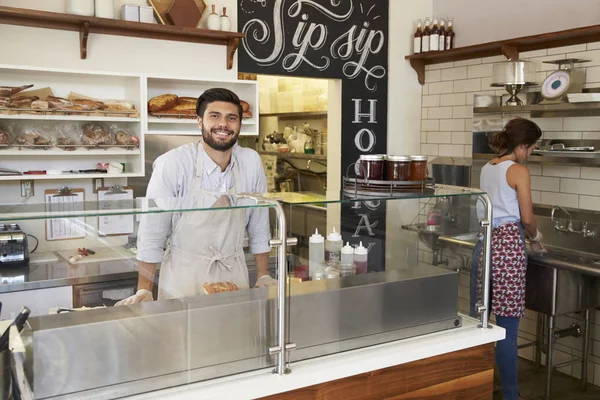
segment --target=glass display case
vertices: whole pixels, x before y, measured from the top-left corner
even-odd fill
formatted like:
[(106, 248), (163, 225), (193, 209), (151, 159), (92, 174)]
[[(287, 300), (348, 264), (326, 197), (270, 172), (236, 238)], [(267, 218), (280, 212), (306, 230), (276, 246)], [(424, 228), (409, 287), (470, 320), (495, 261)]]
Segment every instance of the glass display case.
[[(141, 244), (148, 235), (161, 237), (159, 253), (172, 245), (173, 231), (181, 221), (205, 221), (207, 216), (223, 218), (240, 212), (247, 224), (256, 217), (269, 219), (270, 275), (277, 280), (273, 286), (254, 288), (255, 278), (249, 277), (246, 285), (238, 284), (237, 290), (207, 295), (199, 294), (114, 307), (115, 302), (134, 294), (135, 288), (108, 287), (100, 290), (99, 301), (93, 308), (80, 308), (76, 303), (60, 304), (51, 296), (46, 296), (13, 345), (13, 367), (20, 391), (30, 393), (32, 398), (73, 397), (115, 398), (266, 368), (283, 375), (293, 369), (296, 361), (460, 327), (462, 322), (458, 309), (459, 267), (449, 260), (444, 238), (481, 236), (488, 248), (489, 238), (486, 222), (492, 217), (486, 193), (477, 190), (455, 187), (434, 186), (401, 193), (372, 195), (349, 193), (321, 196), (300, 193), (244, 194), (220, 203), (217, 199), (140, 199), (73, 203), (67, 208), (55, 209), (50, 204), (0, 205), (0, 224), (15, 224), (40, 240), (36, 250), (30, 252), (29, 266), (18, 266), (26, 277), (20, 281), (2, 279), (0, 298), (3, 302), (18, 292), (33, 292), (63, 286), (71, 290), (83, 282), (96, 284), (137, 279), (137, 259), (148, 250)], [(188, 242), (209, 248), (214, 232), (202, 232), (200, 224)], [(253, 241), (254, 229), (248, 229), (249, 248), (243, 248), (249, 271), (252, 267), (252, 247), (259, 248)], [(34, 272), (41, 268), (48, 271), (51, 263), (61, 263), (64, 270), (59, 278)], [(159, 266), (154, 279), (154, 299), (161, 289), (160, 276), (168, 267)], [(198, 260), (192, 257), (179, 259), (184, 266), (194, 269)], [(487, 328), (486, 301), (480, 305), (482, 328)], [(68, 232), (75, 237), (63, 240), (51, 240), (52, 235)], [(41, 250), (46, 267), (40, 267), (35, 255)], [(231, 269), (227, 262), (217, 262), (219, 268)], [(483, 284), (484, 300), (490, 288)], [(477, 217), (477, 203), (483, 204)]]

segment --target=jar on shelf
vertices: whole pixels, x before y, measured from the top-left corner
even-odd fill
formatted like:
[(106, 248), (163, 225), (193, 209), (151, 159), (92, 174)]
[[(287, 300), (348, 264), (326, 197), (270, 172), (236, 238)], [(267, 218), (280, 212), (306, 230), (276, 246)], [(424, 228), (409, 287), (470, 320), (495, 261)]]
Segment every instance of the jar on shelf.
[(426, 180), (427, 176), (427, 156), (417, 155), (411, 156), (410, 171), (410, 181), (422, 181)]
[(66, 5), (66, 13), (69, 14), (79, 15), (86, 16), (95, 16), (95, 4), (94, 0), (66, 0), (65, 7)]
[(370, 180), (383, 180), (384, 155), (376, 155), (366, 154), (364, 155), (360, 155), (359, 161), (358, 172), (358, 176), (361, 178), (366, 178)]
[(411, 157), (403, 155), (388, 155), (386, 160), (384, 177), (386, 180), (397, 181), (408, 181), (410, 178), (410, 171)]

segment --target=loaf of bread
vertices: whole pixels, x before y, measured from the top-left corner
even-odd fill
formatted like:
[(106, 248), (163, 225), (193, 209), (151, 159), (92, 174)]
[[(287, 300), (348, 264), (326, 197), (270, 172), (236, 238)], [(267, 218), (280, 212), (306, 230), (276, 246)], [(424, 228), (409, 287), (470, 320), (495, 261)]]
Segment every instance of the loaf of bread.
[(33, 84), (29, 85), (26, 85), (17, 87), (5, 86), (0, 86), (0, 96), (5, 96), (7, 97), (15, 94), (23, 90), (30, 88), (34, 86)]
[(74, 105), (72, 102), (66, 99), (58, 97), (52, 96), (47, 96), (47, 101), (49, 105), (50, 108), (55, 109), (68, 109), (73, 107)]
[(122, 111), (130, 111), (135, 110), (135, 106), (131, 103), (126, 101), (114, 100), (108, 100), (103, 102), (104, 104), (103, 110)]
[(177, 95), (173, 94), (165, 94), (154, 97), (148, 101), (148, 111), (152, 112), (156, 112), (166, 110), (175, 107), (178, 103), (179, 99)]
[(0, 129), (0, 145), (1, 145), (5, 146), (10, 144), (10, 137), (8, 132), (2, 129)]
[(30, 108), (33, 101), (37, 100), (40, 98), (36, 96), (12, 96), (9, 101), (8, 106), (10, 108)]
[(244, 111), (242, 115), (242, 118), (252, 118), (253, 115), (252, 114), (250, 111)]
[(31, 103), (31, 109), (47, 110), (49, 107), (49, 103), (46, 101), (40, 100), (36, 100)]
[(82, 143), (85, 145), (90, 145), (94, 146), (103, 145), (108, 145), (112, 144), (112, 139), (109, 131), (107, 127), (101, 124), (95, 123), (91, 124), (84, 125), (84, 132), (82, 138)]
[(118, 131), (115, 135), (115, 140), (117, 145), (128, 145), (126, 146), (136, 145), (140, 142), (139, 141), (137, 137), (131, 135), (124, 131)]
[(100, 109), (104, 107), (104, 103), (97, 101), (90, 100), (86, 99), (73, 99), (71, 101), (75, 107), (75, 109), (80, 109), (86, 111), (91, 111)]
[(188, 103), (192, 103), (196, 104), (198, 99), (194, 97), (179, 97), (179, 103), (183, 103), (184, 102)]
[(206, 282), (202, 287), (203, 294), (211, 294), (223, 292), (235, 291), (239, 290), (238, 286), (232, 282), (218, 282), (212, 283)]
[(244, 112), (248, 112), (250, 110), (250, 106), (248, 102), (241, 100), (240, 99), (240, 103)]
[(10, 98), (8, 97), (0, 97), (0, 107), (8, 107), (8, 105), (10, 102)]
[(67, 151), (72, 151), (76, 150), (76, 146), (77, 144), (75, 140), (71, 138), (65, 137), (60, 137), (58, 138), (57, 139), (57, 146)]

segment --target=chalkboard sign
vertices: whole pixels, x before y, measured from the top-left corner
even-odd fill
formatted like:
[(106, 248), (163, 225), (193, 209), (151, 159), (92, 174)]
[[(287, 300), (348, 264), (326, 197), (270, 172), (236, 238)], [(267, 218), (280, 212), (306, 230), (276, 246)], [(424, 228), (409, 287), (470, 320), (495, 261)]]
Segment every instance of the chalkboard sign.
[[(238, 5), (238, 30), (245, 34), (238, 52), (238, 71), (247, 73), (318, 78), (342, 79), (342, 105), (341, 170), (344, 175), (362, 154), (385, 154), (387, 146), (388, 34), (389, 0), (239, 0)], [(369, 255), (370, 265), (385, 265), (384, 249), (385, 233), (385, 203), (372, 203), (366, 207), (361, 203), (359, 208), (351, 208), (352, 212), (342, 213), (343, 240), (372, 246)], [(366, 219), (374, 229), (362, 229)]]

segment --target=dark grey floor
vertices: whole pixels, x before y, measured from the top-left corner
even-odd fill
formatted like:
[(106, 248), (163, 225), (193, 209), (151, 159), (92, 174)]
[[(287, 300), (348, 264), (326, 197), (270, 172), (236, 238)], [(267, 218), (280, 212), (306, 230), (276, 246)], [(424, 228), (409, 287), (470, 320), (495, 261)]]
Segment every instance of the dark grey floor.
[[(561, 373), (555, 372), (553, 376), (552, 394), (552, 400), (600, 400), (600, 388), (589, 383), (587, 391), (582, 391), (580, 387), (580, 381), (574, 378)], [(519, 387), (522, 397), (526, 400), (544, 400), (545, 372), (544, 366), (539, 369), (530, 361), (519, 359)], [(501, 393), (495, 393), (493, 400), (502, 400)]]

